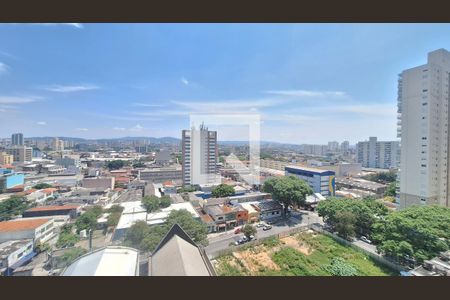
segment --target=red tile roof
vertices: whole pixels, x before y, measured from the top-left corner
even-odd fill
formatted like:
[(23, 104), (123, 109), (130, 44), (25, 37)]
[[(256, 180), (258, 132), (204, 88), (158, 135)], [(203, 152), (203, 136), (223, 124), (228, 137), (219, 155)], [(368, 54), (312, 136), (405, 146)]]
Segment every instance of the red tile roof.
[(69, 210), (76, 209), (80, 206), (78, 205), (59, 205), (61, 206), (55, 205), (57, 206), (42, 206), (36, 207), (26, 210), (27, 212), (46, 211), (50, 211), (65, 210)]
[(46, 223), (52, 219), (48, 219), (46, 218), (44, 219), (22, 219), (15, 221), (8, 221), (0, 222), (0, 232), (5, 232), (22, 231), (34, 229)]

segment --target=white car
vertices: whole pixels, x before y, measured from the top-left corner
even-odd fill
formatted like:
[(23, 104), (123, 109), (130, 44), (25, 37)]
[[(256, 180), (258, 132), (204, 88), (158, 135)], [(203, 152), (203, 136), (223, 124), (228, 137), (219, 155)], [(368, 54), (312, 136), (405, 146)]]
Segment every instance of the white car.
[(363, 236), (361, 236), (360, 240), (369, 244), (373, 243), (367, 238), (368, 237)]

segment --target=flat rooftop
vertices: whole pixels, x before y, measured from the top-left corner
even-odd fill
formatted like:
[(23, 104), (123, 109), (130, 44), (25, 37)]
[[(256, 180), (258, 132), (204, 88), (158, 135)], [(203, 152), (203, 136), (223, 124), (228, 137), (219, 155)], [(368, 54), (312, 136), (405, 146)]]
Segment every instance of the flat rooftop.
[(139, 251), (135, 249), (126, 247), (118, 247), (110, 246), (84, 255), (79, 258), (62, 272), (61, 276), (139, 276)]
[(309, 172), (322, 174), (328, 172), (333, 172), (334, 174), (334, 171), (322, 169), (307, 167), (300, 166), (294, 165), (287, 165), (285, 168), (286, 172), (288, 168), (296, 170)]

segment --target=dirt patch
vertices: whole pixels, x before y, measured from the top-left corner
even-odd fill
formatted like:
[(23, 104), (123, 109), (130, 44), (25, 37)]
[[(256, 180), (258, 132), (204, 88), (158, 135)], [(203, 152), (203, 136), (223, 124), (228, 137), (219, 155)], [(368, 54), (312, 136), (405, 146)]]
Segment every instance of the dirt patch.
[(300, 242), (299, 240), (292, 236), (288, 236), (280, 239), (286, 247), (287, 246), (291, 247), (297, 250), (306, 255), (310, 255), (312, 253), (312, 249), (306, 245)]
[(248, 270), (252, 274), (257, 274), (261, 269), (280, 270), (279, 266), (272, 261), (271, 256), (273, 250), (269, 250), (262, 246), (258, 246), (250, 250), (246, 250), (238, 252), (233, 252), (233, 257), (238, 260), (243, 264), (244, 268)]

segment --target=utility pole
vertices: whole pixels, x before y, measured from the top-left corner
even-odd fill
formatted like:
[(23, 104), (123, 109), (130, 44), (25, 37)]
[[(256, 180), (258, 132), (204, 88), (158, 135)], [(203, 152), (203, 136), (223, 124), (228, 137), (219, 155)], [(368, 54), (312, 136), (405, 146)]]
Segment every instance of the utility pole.
[(92, 250), (92, 235), (93, 237), (92, 229), (89, 229), (89, 252), (93, 251)]

